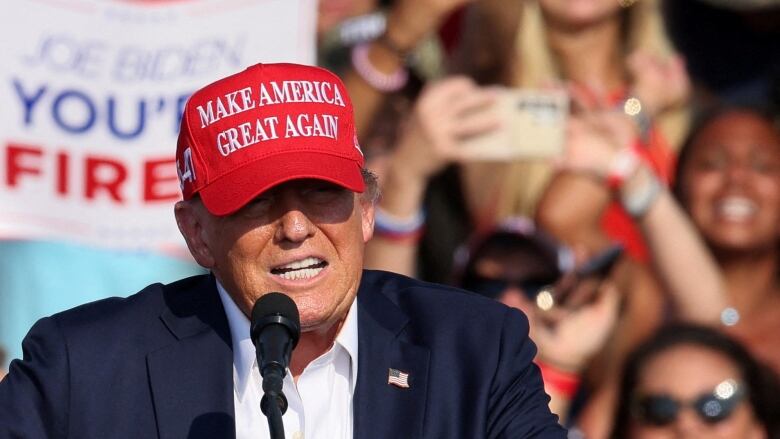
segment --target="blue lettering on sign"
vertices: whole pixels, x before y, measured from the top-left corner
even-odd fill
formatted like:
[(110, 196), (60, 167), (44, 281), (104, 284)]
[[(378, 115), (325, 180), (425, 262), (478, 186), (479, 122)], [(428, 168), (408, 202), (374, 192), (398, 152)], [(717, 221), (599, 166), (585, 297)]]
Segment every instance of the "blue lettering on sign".
[(234, 70), (243, 66), (242, 61), (246, 40), (243, 36), (236, 36), (233, 41), (217, 39), (209, 40), (191, 41), (189, 45), (177, 45), (151, 49), (144, 46), (125, 46), (117, 49), (111, 72), (111, 78), (116, 81), (123, 82), (152, 81), (160, 82), (169, 81), (175, 81), (182, 78), (194, 78), (199, 76), (210, 75), (222, 69)]
[[(54, 100), (51, 108), (53, 119), (61, 129), (71, 133), (82, 133), (90, 129), (96, 121), (96, 109), (94, 104), (86, 94), (76, 90), (66, 90), (58, 95)], [(72, 125), (63, 118), (62, 106), (69, 98), (71, 102), (82, 102), (87, 112), (87, 119), (80, 125)]]
[(114, 97), (108, 97), (108, 126), (111, 133), (121, 139), (128, 140), (136, 137), (143, 131), (145, 123), (146, 103), (144, 100), (138, 100), (138, 108), (135, 126), (135, 129), (128, 132), (121, 132), (117, 126), (116, 115), (116, 101)]
[(12, 78), (12, 85), (22, 108), (24, 126), (31, 127), (41, 122), (41, 118), (50, 117), (54, 126), (69, 134), (83, 135), (102, 125), (112, 137), (124, 141), (130, 141), (143, 135), (149, 123), (158, 122), (170, 125), (174, 135), (178, 133), (180, 123), (184, 107), (191, 93), (190, 91), (172, 96), (162, 96), (150, 98), (119, 97), (109, 93), (105, 98), (92, 96), (88, 91), (70, 88), (55, 91), (47, 84), (30, 86), (18, 78)]
[(101, 66), (106, 60), (108, 48), (104, 42), (97, 40), (80, 40), (74, 37), (67, 35), (54, 34), (54, 35), (43, 36), (34, 52), (24, 55), (21, 59), (33, 68), (44, 68), (60, 75), (71, 73), (86, 78), (98, 78)]
[(176, 104), (176, 114), (174, 130), (177, 134), (180, 128), (181, 119), (183, 115), (185, 106), (192, 92), (189, 92), (178, 97)]
[(29, 126), (32, 121), (32, 107), (36, 104), (46, 91), (46, 87), (44, 86), (39, 87), (36, 92), (31, 95), (27, 95), (24, 90), (21, 83), (18, 80), (14, 79), (13, 84), (18, 96), (22, 101), (24, 108), (24, 125)]
[(20, 60), (33, 69), (43, 69), (60, 77), (69, 76), (90, 79), (105, 77), (124, 82), (149, 81), (176, 81), (185, 78), (196, 78), (200, 76), (210, 76), (221, 70), (235, 70), (245, 65), (244, 59), (248, 40), (245, 34), (238, 34), (217, 38), (207, 38), (174, 42), (158, 47), (151, 47), (147, 44), (132, 44), (115, 46), (113, 42), (92, 38), (86, 38), (64, 34), (42, 35), (32, 51), (22, 55)]

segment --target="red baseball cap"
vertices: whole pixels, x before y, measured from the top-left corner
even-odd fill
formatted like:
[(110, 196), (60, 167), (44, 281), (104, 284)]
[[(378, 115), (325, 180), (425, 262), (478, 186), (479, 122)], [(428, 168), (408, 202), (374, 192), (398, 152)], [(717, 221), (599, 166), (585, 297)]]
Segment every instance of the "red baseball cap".
[(215, 82), (195, 92), (185, 106), (177, 145), (176, 162), (183, 197), (186, 201), (198, 193), (209, 212), (219, 216), (231, 214), (271, 187), (290, 180), (306, 178), (326, 180), (356, 192), (365, 191), (361, 171), (364, 161), (355, 132), (352, 105), (342, 82), (336, 75), (322, 68), (293, 64), (257, 64), (243, 71)]

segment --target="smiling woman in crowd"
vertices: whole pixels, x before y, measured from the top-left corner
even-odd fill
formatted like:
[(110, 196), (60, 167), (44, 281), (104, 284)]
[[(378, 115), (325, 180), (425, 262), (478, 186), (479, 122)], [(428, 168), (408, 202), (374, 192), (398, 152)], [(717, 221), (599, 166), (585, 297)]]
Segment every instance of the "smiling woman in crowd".
[(703, 119), (681, 152), (677, 180), (677, 194), (692, 220), (711, 250), (723, 274), (730, 306), (736, 311), (726, 321), (732, 334), (745, 343), (754, 354), (771, 365), (776, 371), (780, 371), (780, 343), (776, 336), (780, 327), (780, 135), (769, 117), (757, 111), (748, 109), (727, 109), (718, 111)]

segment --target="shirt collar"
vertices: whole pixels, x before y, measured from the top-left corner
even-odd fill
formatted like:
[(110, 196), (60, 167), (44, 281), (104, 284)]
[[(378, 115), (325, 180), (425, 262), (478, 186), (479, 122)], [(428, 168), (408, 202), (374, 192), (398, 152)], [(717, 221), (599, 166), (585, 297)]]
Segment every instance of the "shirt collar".
[[(229, 324), (233, 348), (234, 382), (235, 389), (240, 397), (244, 394), (251, 373), (256, 361), (256, 351), (250, 336), (250, 322), (248, 318), (238, 307), (218, 280), (215, 281)], [(353, 394), (357, 382), (358, 348), (358, 330), (356, 305), (357, 298), (352, 302), (344, 323), (334, 343), (344, 349), (349, 357), (351, 365), (351, 390)]]
[(350, 359), (351, 369), (351, 378), (350, 389), (353, 394), (357, 382), (358, 362), (358, 333), (357, 310), (357, 297), (355, 297), (349, 309), (344, 323), (336, 338), (335, 342), (343, 348), (347, 353)]
[(216, 284), (229, 324), (231, 335), (233, 351), (234, 381), (234, 385), (236, 392), (240, 395), (244, 394), (255, 359), (255, 349), (250, 337), (250, 321), (246, 316), (238, 307), (217, 279)]

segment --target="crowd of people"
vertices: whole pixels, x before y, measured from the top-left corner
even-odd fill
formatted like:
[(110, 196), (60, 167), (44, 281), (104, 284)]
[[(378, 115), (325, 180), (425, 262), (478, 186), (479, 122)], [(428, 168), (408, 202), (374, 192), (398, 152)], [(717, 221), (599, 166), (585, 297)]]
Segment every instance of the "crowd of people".
[[(752, 389), (760, 363), (763, 377), (780, 371), (780, 346), (774, 339), (780, 296), (780, 146), (777, 107), (777, 49), (769, 47), (778, 30), (768, 25), (778, 8), (773, 2), (736, 4), (691, 0), (684, 5), (652, 0), (624, 1), (417, 1), (357, 2), (338, 19), (329, 18), (331, 34), (354, 30), (369, 16), (384, 17), (384, 24), (360, 41), (344, 41), (342, 50), (353, 55), (338, 67), (354, 99), (368, 165), (378, 173), (383, 196), (378, 204), (375, 236), (367, 245), (366, 266), (462, 287), (523, 310), (531, 322), (531, 335), (540, 350), (537, 358), (553, 408), (565, 424), (587, 437), (661, 437), (665, 430), (680, 430), (685, 437), (775, 437), (778, 433), (776, 404), (766, 404), (759, 393), (742, 392), (722, 415), (707, 418), (692, 399), (729, 377)], [(497, 105), (507, 87), (544, 93), (564, 90), (570, 103), (563, 150), (538, 157), (498, 160), (465, 152), (463, 143), (503, 128)], [(730, 23), (727, 48), (739, 46), (740, 39), (756, 42), (756, 69), (730, 66), (726, 57), (708, 71), (720, 42), (713, 28), (697, 20), (697, 14)], [(651, 389), (678, 402), (666, 421), (657, 419), (632, 408)], [(617, 261), (596, 275), (578, 275), (580, 269), (617, 246), (622, 250)], [(683, 363), (695, 370), (712, 370), (712, 376), (701, 374), (682, 395)], [(687, 405), (702, 416), (682, 415)], [(736, 48), (723, 56), (745, 57)]]
[[(350, 98), (364, 166), (371, 171), (340, 185), (356, 192), (378, 185), (357, 201), (332, 188), (278, 179), (267, 196), (287, 205), (317, 204), (321, 230), (338, 230), (331, 202), (341, 204), (356, 233), (326, 233), (362, 249), (344, 265), (398, 273), (422, 281), (448, 284), (451, 288), (424, 287), (438, 301), (446, 293), (465, 308), (475, 305), (462, 297), (460, 288), (521, 310), (528, 320), (528, 332), (537, 349), (533, 361), (549, 397), (549, 408), (573, 438), (780, 438), (780, 291), (780, 55), (770, 42), (778, 37), (780, 4), (774, 1), (654, 0), (319, 0), (318, 63), (339, 75)], [(216, 274), (223, 306), (230, 290), (254, 291), (251, 269), (239, 274), (220, 260), (249, 264), (254, 248), (248, 243), (250, 216), (221, 222), (217, 196), (197, 187), (177, 209), (178, 224), (197, 263)], [(514, 112), (528, 111), (538, 124), (553, 123), (564, 136), (535, 152), (501, 159), (463, 148), (466, 142), (511, 129), (501, 108)], [(755, 70), (729, 65), (726, 56), (745, 59), (737, 49), (724, 53), (716, 74), (707, 69), (720, 43), (731, 49), (743, 37), (762, 51)], [(499, 107), (502, 100), (518, 89), (537, 101), (565, 95), (563, 112), (545, 120), (538, 107)], [(734, 24), (726, 43), (710, 37), (696, 14)], [(258, 216), (272, 210), (260, 201), (241, 200), (229, 214), (249, 205)], [(329, 297), (333, 315), (345, 316), (350, 303)], [(282, 232), (288, 241), (303, 240), (292, 219)], [(305, 338), (306, 361), (313, 361), (322, 346)], [(371, 274), (366, 281), (408, 285), (400, 278)], [(297, 377), (305, 372), (300, 348), (290, 367)], [(452, 333), (460, 330), (453, 316), (437, 315)], [(480, 373), (467, 368), (462, 374), (481, 379)], [(686, 34), (684, 23), (704, 28)], [(238, 245), (230, 248), (218, 243), (227, 238)], [(471, 334), (464, 343), (481, 344)], [(452, 345), (425, 332), (439, 344)], [(343, 256), (334, 247), (333, 261)]]

